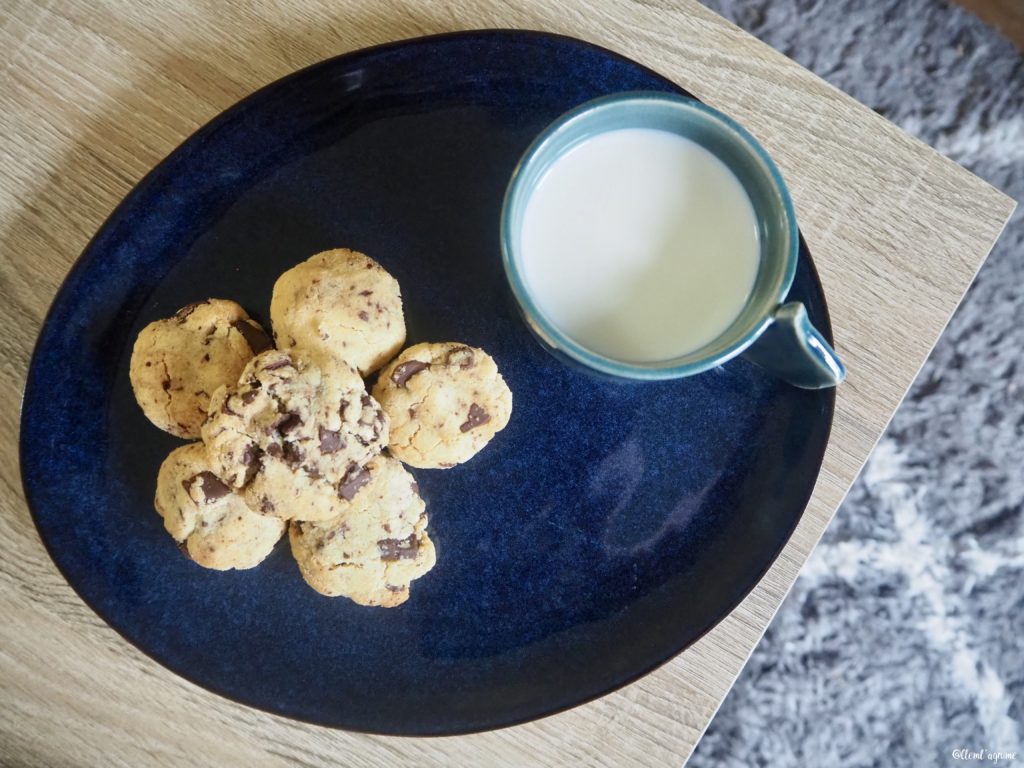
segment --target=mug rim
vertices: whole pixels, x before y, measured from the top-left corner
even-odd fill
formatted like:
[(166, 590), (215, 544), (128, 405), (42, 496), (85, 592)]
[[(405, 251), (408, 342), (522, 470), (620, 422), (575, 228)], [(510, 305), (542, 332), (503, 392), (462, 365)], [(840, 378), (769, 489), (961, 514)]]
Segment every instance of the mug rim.
[(529, 326), (548, 346), (567, 355), (575, 361), (600, 372), (619, 377), (643, 380), (663, 380), (693, 375), (717, 366), (740, 354), (755, 342), (773, 320), (770, 312), (749, 327), (720, 352), (687, 362), (678, 362), (683, 358), (691, 356), (697, 349), (669, 360), (646, 363), (627, 362), (599, 354), (576, 341), (547, 318), (533, 300), (514, 258), (510, 217), (512, 205), (524, 193), (523, 182), (526, 170), (546, 146), (564, 129), (604, 109), (626, 103), (660, 102), (678, 110), (689, 111), (715, 123), (751, 150), (779, 194), (789, 239), (781, 272), (782, 278), (775, 296), (775, 304), (780, 304), (789, 291), (795, 276), (799, 246), (799, 236), (792, 199), (778, 168), (767, 152), (747, 130), (730, 117), (694, 98), (657, 91), (628, 91), (599, 97), (583, 103), (558, 117), (542, 130), (522, 154), (509, 180), (501, 207), (500, 234), (503, 265), (508, 282)]

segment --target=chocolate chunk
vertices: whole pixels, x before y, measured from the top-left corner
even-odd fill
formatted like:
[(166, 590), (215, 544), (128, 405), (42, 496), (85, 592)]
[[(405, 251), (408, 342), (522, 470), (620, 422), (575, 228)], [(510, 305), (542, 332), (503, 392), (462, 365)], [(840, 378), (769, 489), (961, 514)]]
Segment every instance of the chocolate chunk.
[(247, 405), (252, 403), (258, 396), (258, 390), (250, 390), (241, 395), (241, 399), (243, 403)]
[(191, 482), (193, 483), (197, 480), (201, 483), (200, 487), (205, 503), (212, 503), (230, 494), (232, 490), (211, 472), (204, 471), (193, 477)]
[(265, 366), (264, 366), (263, 370), (268, 371), (276, 370), (287, 367), (294, 367), (292, 361), (286, 358)]
[(256, 462), (259, 450), (254, 444), (248, 444), (244, 449), (241, 461), (244, 466), (250, 466)]
[(162, 387), (165, 392), (170, 390), (171, 384), (171, 383), (170, 379), (166, 378), (162, 380)]
[(410, 535), (404, 539), (382, 539), (377, 542), (381, 560), (386, 561), (394, 561), (402, 559), (415, 559), (419, 546), (419, 542), (414, 533)]
[(475, 356), (473, 350), (467, 346), (461, 346), (453, 349), (446, 355), (446, 361), (448, 365), (457, 366), (462, 369), (467, 369), (473, 367), (475, 363)]
[(301, 419), (297, 413), (284, 413), (273, 423), (277, 430), (281, 435), (285, 435), (289, 434), (303, 424)]
[(210, 360), (210, 356), (207, 352), (205, 355), (204, 353), (203, 358), (202, 357), (203, 362), (209, 362)]
[(294, 467), (300, 464), (305, 457), (304, 453), (300, 447), (295, 443), (285, 441), (282, 446), (283, 456), (285, 461), (289, 466)]
[(262, 514), (270, 514), (274, 512), (275, 508), (274, 504), (267, 498), (263, 498), (260, 503), (259, 509)]
[(191, 497), (191, 492), (192, 488), (198, 481), (200, 484), (200, 490), (204, 503), (211, 503), (229, 494), (232, 490), (209, 471), (204, 471), (182, 481), (181, 485), (187, 494)]
[(183, 323), (186, 318), (198, 307), (209, 303), (209, 300), (203, 300), (188, 304), (180, 309), (175, 314), (175, 318), (178, 318), (179, 323)]
[(365, 322), (369, 320), (369, 316), (367, 312), (365, 311), (360, 311), (358, 315), (360, 319), (364, 321)]
[(259, 448), (252, 444), (248, 444), (244, 450), (241, 459), (241, 463), (246, 467), (243, 479), (243, 485), (248, 484), (260, 469), (260, 460), (262, 453)]
[(373, 291), (366, 289), (368, 290), (364, 290), (359, 293), (360, 296), (367, 296), (372, 295)]
[(412, 360), (396, 366), (391, 376), (392, 380), (396, 386), (404, 388), (408, 380), (414, 375), (430, 367), (429, 363), (424, 362), (417, 360)]
[(460, 431), (464, 433), (469, 431), (476, 427), (486, 423), (490, 421), (490, 417), (488, 413), (476, 403), (472, 403), (469, 409), (467, 419), (460, 427)]
[(322, 476), (316, 468), (308, 466), (303, 466), (302, 469), (307, 476), (308, 477), (313, 480), (318, 480), (322, 478)]
[(265, 332), (243, 320), (239, 320), (231, 323), (231, 327), (241, 334), (253, 353), (257, 354), (271, 348), (272, 344), (270, 339)]
[(283, 451), (280, 445), (276, 443), (272, 443), (266, 447), (266, 453), (274, 458), (279, 458), (283, 455)]
[(318, 431), (320, 443), (320, 451), (324, 454), (331, 454), (346, 447), (346, 443), (339, 431), (328, 430), (321, 426)]
[(341, 480), (338, 485), (338, 494), (340, 498), (349, 501), (353, 499), (361, 488), (371, 481), (371, 473), (365, 468), (353, 463), (349, 465), (348, 470)]

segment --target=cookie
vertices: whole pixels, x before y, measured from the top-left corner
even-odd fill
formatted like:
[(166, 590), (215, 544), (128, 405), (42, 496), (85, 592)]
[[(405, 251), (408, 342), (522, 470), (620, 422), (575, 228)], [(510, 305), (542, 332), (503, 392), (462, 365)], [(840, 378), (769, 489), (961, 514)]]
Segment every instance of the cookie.
[(284, 533), (285, 523), (279, 519), (260, 515), (251, 511), (243, 500), (211, 472), (206, 450), (202, 443), (194, 443), (176, 448), (162, 464), (158, 476), (154, 506), (163, 519), (165, 528), (193, 561), (204, 567), (219, 570), (252, 568), (264, 560)]
[(219, 388), (210, 401), (210, 417), (201, 431), (216, 475), (228, 485), (241, 491), (252, 510), (283, 519), (320, 520), (337, 516), (353, 492), (352, 481), (367, 462), (384, 448), (388, 439), (388, 419), (376, 401), (366, 393), (361, 378), (350, 368), (335, 367), (326, 376), (317, 365), (295, 351), (269, 350), (255, 357), (245, 368), (235, 386)]
[(180, 438), (199, 438), (201, 427), (206, 418), (211, 395), (221, 386), (234, 384), (244, 367), (253, 356), (271, 346), (270, 339), (260, 326), (234, 301), (209, 299), (182, 308), (173, 317), (152, 322), (141, 331), (134, 345), (129, 371), (131, 384), (137, 400), (147, 418), (156, 426)]
[(414, 479), (398, 460), (383, 454), (370, 461), (364, 469), (363, 484), (340, 517), (324, 522), (292, 522), (288, 528), (292, 552), (307, 583), (323, 595), (344, 596), (361, 605), (391, 607), (399, 605), (408, 599), (410, 582), (428, 572), (436, 562), (435, 548), (426, 531), (427, 519), (424, 502)]
[(406, 332), (399, 286), (396, 280), (376, 262), (364, 254), (346, 249), (337, 249), (320, 253), (282, 274), (274, 285), (271, 306), (271, 317), (274, 335), (279, 348), (302, 348), (315, 358), (323, 354), (339, 358), (354, 366), (363, 377), (378, 369), (398, 352), (404, 343)]
[(456, 343), (426, 343), (410, 347), (381, 371), (372, 392), (390, 418), (390, 437), (388, 448), (393, 456), (412, 466), (422, 468), (448, 468), (466, 461), (480, 451), (509, 421), (512, 409), (512, 394), (502, 378), (493, 359), (483, 350)]

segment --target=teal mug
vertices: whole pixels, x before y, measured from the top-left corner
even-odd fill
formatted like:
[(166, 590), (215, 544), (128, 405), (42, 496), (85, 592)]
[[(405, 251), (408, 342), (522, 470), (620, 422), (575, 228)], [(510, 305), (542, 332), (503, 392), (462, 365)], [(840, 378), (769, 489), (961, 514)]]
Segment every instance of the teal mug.
[[(505, 271), (513, 293), (531, 330), (552, 353), (598, 372), (616, 377), (645, 380), (677, 378), (698, 374), (740, 355), (796, 386), (811, 389), (837, 386), (845, 376), (845, 369), (831, 346), (810, 322), (805, 307), (799, 302), (784, 303), (795, 275), (799, 251), (799, 237), (791, 197), (774, 162), (750, 134), (730, 118), (694, 99), (656, 92), (629, 92), (595, 99), (565, 114), (543, 131), (525, 152), (509, 183), (502, 210), (500, 234)], [(632, 128), (657, 129), (685, 137), (711, 152), (732, 171), (749, 197), (756, 218), (760, 253), (753, 287), (739, 315), (717, 338), (690, 352), (668, 360), (640, 363), (614, 359), (588, 348), (560, 328), (538, 306), (525, 279), (521, 252), (523, 220), (530, 197), (552, 165), (580, 143), (606, 132)]]

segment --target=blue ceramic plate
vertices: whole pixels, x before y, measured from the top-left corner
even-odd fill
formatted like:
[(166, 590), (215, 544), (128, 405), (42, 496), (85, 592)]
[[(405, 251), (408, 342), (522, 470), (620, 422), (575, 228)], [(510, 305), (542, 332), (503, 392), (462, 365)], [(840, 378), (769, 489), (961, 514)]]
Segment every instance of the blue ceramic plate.
[[(578, 704), (633, 680), (685, 648), (727, 614), (757, 582), (787, 540), (805, 507), (821, 463), (834, 408), (833, 390), (807, 391), (784, 385), (741, 359), (692, 379), (645, 383), (603, 381), (558, 363), (537, 345), (520, 319), (502, 273), (498, 229), (503, 192), (518, 157), (542, 128), (565, 111), (598, 95), (625, 90), (680, 90), (642, 66), (578, 40), (529, 32), (486, 31), (412, 40), (345, 55), (303, 70), (255, 93), (195, 134), (144, 179), (109, 218), (70, 273), (45, 321), (29, 372), (21, 428), (22, 468), (27, 497), (42, 539), (66, 579), (98, 614), (151, 657), (199, 685), (246, 704), (313, 723), (390, 734), (450, 734), (506, 726)], [(406, 304), (410, 342), (453, 339), (484, 347), (495, 357), (516, 399), (511, 424), (473, 461), (448, 471), (417, 471), (439, 555), (437, 568), (413, 584), (411, 601), (390, 611), (322, 597), (304, 584), (284, 542), (262, 566), (246, 572), (211, 573), (182, 558), (151, 506), (159, 463), (180, 442), (150, 425), (134, 402), (127, 375), (132, 342), (143, 325), (208, 296), (233, 298), (266, 322), (272, 284), (281, 272), (318, 251), (342, 245), (367, 252), (400, 280)], [(828, 334), (828, 310), (805, 248), (790, 297), (805, 302), (815, 323)]]

